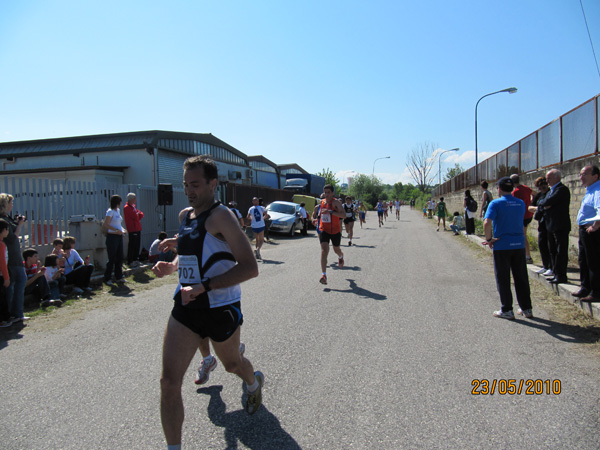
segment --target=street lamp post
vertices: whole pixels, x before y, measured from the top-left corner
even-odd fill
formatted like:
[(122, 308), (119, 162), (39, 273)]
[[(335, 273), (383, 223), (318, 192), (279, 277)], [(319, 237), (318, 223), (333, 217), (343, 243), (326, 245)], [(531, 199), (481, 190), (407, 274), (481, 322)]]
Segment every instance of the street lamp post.
[(476, 178), (476, 182), (479, 182), (478, 175), (478, 147), (477, 126), (477, 110), (479, 102), (484, 98), (493, 95), (500, 93), (507, 92), (510, 94), (516, 93), (518, 88), (512, 87), (509, 88), (490, 93), (483, 96), (477, 101), (475, 111), (475, 158)]
[(389, 156), (385, 156), (387, 157), (383, 157), (375, 159), (373, 166), (373, 170), (372, 174), (374, 175), (375, 162), (382, 159), (388, 159), (391, 157)]
[(458, 151), (461, 149), (457, 148), (453, 148), (455, 149), (446, 150), (440, 153), (438, 160), (438, 185), (441, 186), (441, 157), (444, 153), (449, 152)]

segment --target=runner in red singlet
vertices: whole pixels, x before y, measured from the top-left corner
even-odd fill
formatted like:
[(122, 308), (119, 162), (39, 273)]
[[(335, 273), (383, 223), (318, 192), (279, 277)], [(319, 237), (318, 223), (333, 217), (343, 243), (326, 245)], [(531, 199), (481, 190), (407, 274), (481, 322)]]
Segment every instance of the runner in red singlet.
[(344, 267), (344, 260), (342, 251), (340, 247), (341, 239), (341, 225), (339, 219), (346, 216), (340, 201), (334, 198), (334, 190), (332, 185), (329, 184), (324, 186), (324, 192), (325, 198), (321, 201), (321, 205), (319, 213), (320, 221), (319, 228), (321, 232), (319, 236), (321, 248), (321, 260), (322, 276), (320, 280), (320, 284), (327, 284), (327, 277), (326, 272), (329, 249), (329, 242), (331, 241), (334, 252), (339, 256), (338, 265), (340, 269)]

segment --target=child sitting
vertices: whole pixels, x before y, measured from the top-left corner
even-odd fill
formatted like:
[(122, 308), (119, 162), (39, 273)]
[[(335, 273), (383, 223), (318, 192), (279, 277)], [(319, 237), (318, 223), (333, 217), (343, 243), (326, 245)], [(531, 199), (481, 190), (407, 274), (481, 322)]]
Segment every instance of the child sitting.
[(45, 267), (38, 267), (39, 263), (37, 250), (30, 248), (23, 251), (24, 264), (27, 277), (25, 288), (25, 295), (33, 295), (39, 300), (42, 307), (53, 306), (59, 306), (63, 303), (59, 300), (50, 300), (50, 289), (47, 281), (45, 277)]
[(45, 259), (44, 263), (45, 269), (45, 276), (50, 289), (50, 296), (51, 300), (63, 300), (67, 297), (63, 293), (63, 289), (66, 282), (66, 279), (64, 275), (64, 269), (58, 267), (58, 255), (48, 255)]
[(453, 214), (453, 219), (451, 225), (450, 223), (450, 228), (454, 231), (454, 235), (458, 235), (459, 234), (459, 230), (464, 228), (463, 220), (464, 220), (462, 216), (456, 211)]
[(63, 249), (63, 247), (64, 243), (62, 239), (58, 238), (53, 240), (53, 248), (52, 255), (56, 255), (57, 257), (58, 267), (64, 269), (65, 265), (65, 255)]

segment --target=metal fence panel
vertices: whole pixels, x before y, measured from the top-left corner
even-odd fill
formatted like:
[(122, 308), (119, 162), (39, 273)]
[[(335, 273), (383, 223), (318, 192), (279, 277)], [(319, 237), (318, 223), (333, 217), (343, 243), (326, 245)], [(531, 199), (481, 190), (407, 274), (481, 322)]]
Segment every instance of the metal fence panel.
[(521, 172), (526, 172), (534, 170), (537, 168), (537, 133), (533, 133), (521, 141)]
[(538, 158), (540, 167), (545, 167), (561, 162), (560, 135), (560, 120), (556, 120), (542, 128), (538, 132)]
[(596, 124), (596, 111), (595, 102), (592, 100), (571, 111), (562, 117), (562, 160), (565, 161), (592, 154), (596, 151), (596, 139), (597, 135)]

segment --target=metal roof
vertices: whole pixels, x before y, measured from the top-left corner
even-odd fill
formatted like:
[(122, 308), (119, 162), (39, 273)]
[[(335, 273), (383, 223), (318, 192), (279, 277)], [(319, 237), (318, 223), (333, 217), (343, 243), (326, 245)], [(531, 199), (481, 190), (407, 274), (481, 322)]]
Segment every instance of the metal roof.
[(154, 130), (148, 131), (119, 133), (71, 137), (9, 142), (0, 143), (0, 158), (5, 158), (27, 156), (43, 156), (47, 155), (83, 153), (132, 149), (157, 148), (166, 148), (170, 150), (186, 153), (176, 148), (170, 148), (159, 145), (159, 141), (167, 139), (176, 140), (189, 140), (201, 142), (224, 148), (247, 161), (247, 155), (209, 133), (191, 133)]

